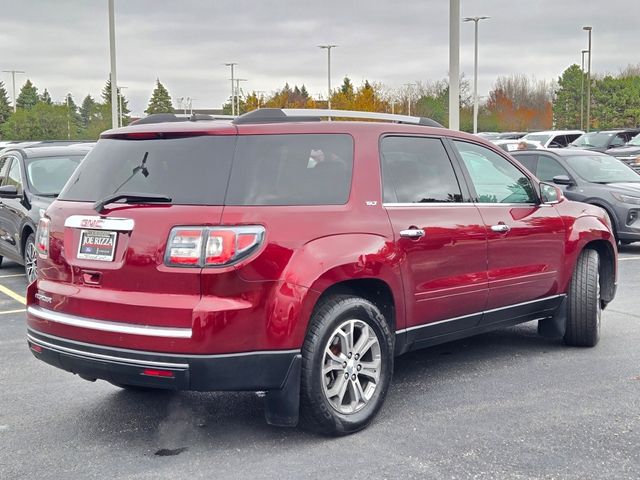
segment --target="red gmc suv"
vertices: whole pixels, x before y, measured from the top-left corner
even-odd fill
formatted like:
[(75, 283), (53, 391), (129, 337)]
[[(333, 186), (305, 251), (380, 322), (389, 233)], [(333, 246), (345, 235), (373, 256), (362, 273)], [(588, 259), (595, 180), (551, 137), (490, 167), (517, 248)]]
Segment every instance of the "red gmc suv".
[[(607, 216), (600, 208), (566, 200), (556, 186), (541, 183), (504, 152), (475, 136), (448, 130), (427, 119), (362, 112), (262, 109), (228, 121), (149, 117), (136, 125), (105, 132), (41, 220), (37, 231), (38, 277), (27, 289), (28, 344), (36, 358), (90, 380), (103, 379), (122, 388), (146, 389), (266, 391), (266, 420), (274, 425), (296, 425), (299, 418), (307, 427), (329, 434), (347, 434), (365, 427), (379, 411), (391, 383), (395, 355), (510, 325), (536, 320), (541, 334), (563, 336), (567, 345), (594, 346), (599, 339), (601, 311), (616, 295), (617, 249)], [(327, 116), (370, 120), (368, 122), (320, 121)]]

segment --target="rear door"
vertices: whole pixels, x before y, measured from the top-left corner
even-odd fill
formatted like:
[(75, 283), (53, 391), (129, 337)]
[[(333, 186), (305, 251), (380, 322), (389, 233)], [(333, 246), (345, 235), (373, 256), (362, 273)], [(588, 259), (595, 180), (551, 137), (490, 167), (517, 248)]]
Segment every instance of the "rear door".
[(488, 233), (488, 278), (489, 284), (488, 313), (482, 321), (489, 323), (521, 315), (523, 310), (528, 314), (532, 310), (548, 308), (548, 301), (554, 303), (558, 290), (559, 276), (565, 247), (563, 222), (553, 206), (541, 205), (538, 200), (537, 189), (531, 179), (513, 163), (487, 147), (466, 141), (454, 140), (454, 144), (464, 165)]
[(468, 200), (468, 192), (460, 174), (459, 166), (452, 164), (446, 148), (441, 139), (415, 136), (387, 136), (380, 140), (384, 204), (393, 228), (395, 246), (402, 260), (401, 267), (403, 278), (407, 316), (406, 323), (410, 343), (472, 327), (478, 323), (487, 302), (487, 234), (478, 208)]

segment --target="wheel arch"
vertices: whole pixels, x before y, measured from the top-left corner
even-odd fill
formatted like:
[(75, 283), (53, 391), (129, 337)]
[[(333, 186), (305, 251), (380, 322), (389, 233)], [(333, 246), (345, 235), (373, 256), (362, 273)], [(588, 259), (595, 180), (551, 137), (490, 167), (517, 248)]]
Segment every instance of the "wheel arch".
[(20, 244), (20, 256), (24, 257), (26, 242), (30, 234), (35, 234), (36, 229), (33, 225), (29, 223), (25, 223), (21, 229)]
[(597, 251), (600, 261), (599, 265), (601, 290), (601, 295), (603, 307), (607, 305), (615, 297), (616, 287), (616, 254), (612, 245), (608, 241), (602, 240), (594, 240), (589, 242), (584, 246), (583, 250), (590, 249)]

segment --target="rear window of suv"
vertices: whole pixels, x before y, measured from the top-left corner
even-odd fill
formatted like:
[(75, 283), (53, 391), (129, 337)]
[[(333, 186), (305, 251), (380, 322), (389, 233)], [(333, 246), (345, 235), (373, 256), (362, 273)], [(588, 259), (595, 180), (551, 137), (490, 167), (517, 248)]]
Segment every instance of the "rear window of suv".
[(347, 134), (299, 134), (292, 135), (207, 136), (183, 138), (142, 140), (102, 139), (80, 165), (60, 195), (59, 200), (94, 202), (116, 192), (168, 196), (174, 204), (203, 205), (300, 205), (345, 204), (349, 196), (353, 164), (353, 139)]

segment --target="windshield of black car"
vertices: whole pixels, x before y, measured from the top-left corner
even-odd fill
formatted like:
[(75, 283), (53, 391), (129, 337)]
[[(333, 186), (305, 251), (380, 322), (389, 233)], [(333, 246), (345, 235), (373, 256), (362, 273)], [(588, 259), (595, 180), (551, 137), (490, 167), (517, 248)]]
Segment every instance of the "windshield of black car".
[(608, 155), (574, 155), (565, 157), (568, 164), (580, 177), (589, 182), (597, 183), (640, 182), (640, 175), (625, 164), (615, 158)]
[(84, 156), (82, 155), (69, 155), (71, 156), (43, 157), (28, 158), (25, 163), (27, 178), (32, 190), (35, 194), (51, 196), (59, 194), (67, 181), (81, 162)]
[(575, 146), (600, 147), (605, 147), (609, 144), (609, 140), (615, 133), (594, 132), (592, 133), (586, 133), (582, 135), (571, 143)]

